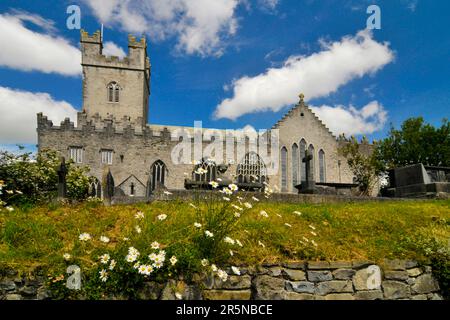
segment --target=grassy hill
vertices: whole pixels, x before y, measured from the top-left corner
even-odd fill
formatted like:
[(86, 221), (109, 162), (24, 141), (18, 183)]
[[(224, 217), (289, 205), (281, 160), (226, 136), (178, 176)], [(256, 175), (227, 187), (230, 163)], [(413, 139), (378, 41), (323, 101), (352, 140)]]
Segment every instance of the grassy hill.
[[(401, 258), (425, 260), (428, 254), (439, 247), (446, 247), (450, 238), (450, 201), (408, 201), (332, 204), (284, 204), (252, 201), (252, 209), (243, 210), (240, 218), (231, 217), (228, 221), (234, 225), (231, 234), (220, 234), (221, 215), (234, 215), (235, 210), (231, 207), (216, 216), (199, 215), (199, 211), (194, 205), (184, 202), (170, 201), (147, 204), (106, 206), (93, 202), (74, 205), (51, 205), (8, 212), (4, 210), (0, 212), (0, 268), (6, 266), (25, 271), (41, 266), (50, 270), (60, 270), (68, 264), (63, 258), (63, 253), (69, 253), (73, 262), (95, 266), (98, 262), (95, 257), (107, 251), (112, 252), (120, 246), (129, 243), (142, 251), (152, 242), (156, 241), (178, 258), (180, 268), (194, 268), (194, 261), (204, 258), (202, 249), (208, 238), (203, 235), (208, 227), (216, 239), (228, 236), (241, 244), (220, 243), (221, 253), (209, 258), (218, 263), (234, 265), (293, 260), (336, 260), (367, 259), (381, 262), (385, 258)], [(82, 244), (78, 237), (82, 233), (90, 233), (92, 240)], [(142, 219), (134, 217), (139, 210), (145, 214)], [(107, 243), (100, 241), (100, 236), (106, 236), (111, 240)], [(204, 203), (196, 205), (206, 210), (210, 204)], [(162, 214), (168, 215), (165, 219), (157, 218)], [(194, 222), (201, 223), (202, 227), (194, 226)]]

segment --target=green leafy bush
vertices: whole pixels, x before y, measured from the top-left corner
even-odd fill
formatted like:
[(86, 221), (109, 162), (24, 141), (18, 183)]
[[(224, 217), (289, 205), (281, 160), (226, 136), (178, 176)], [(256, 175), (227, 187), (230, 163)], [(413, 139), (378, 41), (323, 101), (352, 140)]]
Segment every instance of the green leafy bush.
[[(31, 205), (38, 203), (48, 202), (56, 196), (58, 177), (57, 171), (60, 164), (61, 160), (56, 152), (51, 150), (43, 150), (34, 156), (30, 153), (15, 154), (5, 151), (0, 151), (0, 205), (5, 206), (18, 205), (22, 206)], [(88, 194), (89, 184), (91, 179), (88, 175), (89, 169), (86, 167), (75, 166), (71, 160), (67, 164), (68, 169), (67, 180), (67, 186), (68, 198), (76, 200), (81, 200), (86, 198)]]

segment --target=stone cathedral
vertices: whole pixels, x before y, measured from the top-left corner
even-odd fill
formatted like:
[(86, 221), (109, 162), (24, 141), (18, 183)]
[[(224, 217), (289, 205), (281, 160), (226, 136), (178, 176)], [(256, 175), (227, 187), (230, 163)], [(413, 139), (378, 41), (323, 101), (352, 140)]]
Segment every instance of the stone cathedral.
[[(245, 189), (260, 190), (263, 184), (268, 184), (275, 192), (298, 193), (297, 187), (306, 179), (306, 162), (302, 161), (307, 153), (311, 159), (308, 164), (309, 178), (318, 186), (338, 188), (353, 183), (353, 178), (345, 159), (339, 152), (340, 145), (345, 142), (335, 137), (304, 102), (301, 94), (299, 103), (294, 106), (267, 131), (278, 129), (279, 138), (278, 171), (269, 173), (264, 162), (257, 152), (251, 151), (240, 156), (236, 153), (232, 162), (220, 163), (203, 159), (177, 165), (172, 161), (171, 152), (180, 141), (170, 138), (176, 129), (191, 133), (194, 128), (165, 125), (148, 125), (151, 69), (145, 37), (139, 40), (132, 36), (128, 37), (128, 55), (124, 58), (103, 55), (102, 37), (99, 30), (91, 35), (81, 29), (81, 40), (83, 81), (82, 90), (83, 100), (82, 111), (78, 113), (76, 125), (67, 118), (57, 127), (40, 112), (37, 116), (38, 150), (53, 149), (65, 158), (90, 168), (90, 174), (96, 178), (95, 194), (101, 197), (101, 184), (107, 171), (113, 176), (115, 193), (124, 196), (147, 197), (158, 188), (173, 190), (208, 187), (210, 182), (226, 171), (230, 181)], [(200, 166), (204, 169), (205, 174), (194, 173)]]

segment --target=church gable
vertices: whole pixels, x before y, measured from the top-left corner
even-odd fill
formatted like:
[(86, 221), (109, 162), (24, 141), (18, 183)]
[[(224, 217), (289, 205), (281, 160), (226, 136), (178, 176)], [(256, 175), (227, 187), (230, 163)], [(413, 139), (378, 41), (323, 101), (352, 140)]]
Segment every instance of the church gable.
[(121, 183), (119, 184), (117, 188), (119, 188), (125, 195), (142, 197), (146, 196), (146, 186), (138, 179), (133, 175), (131, 175)]
[(271, 128), (274, 129), (279, 129), (280, 133), (289, 127), (299, 128), (303, 132), (306, 127), (310, 127), (316, 134), (320, 132), (321, 134), (332, 137), (336, 141), (336, 137), (329, 129), (309, 107), (305, 104), (303, 99), (303, 95), (300, 95), (300, 102), (293, 107)]

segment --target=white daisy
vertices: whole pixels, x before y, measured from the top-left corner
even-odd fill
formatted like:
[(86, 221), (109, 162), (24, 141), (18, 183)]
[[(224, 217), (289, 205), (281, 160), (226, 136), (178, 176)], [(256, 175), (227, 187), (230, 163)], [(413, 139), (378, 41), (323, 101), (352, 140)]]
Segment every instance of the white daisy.
[(202, 259), (201, 262), (202, 266), (206, 267), (207, 266), (209, 265), (209, 261), (206, 259)]
[(173, 256), (169, 259), (171, 264), (174, 265), (176, 264), (178, 260), (177, 259), (175, 256)]
[(104, 269), (103, 269), (98, 273), (100, 274), (100, 278), (102, 282), (106, 282), (108, 278), (108, 272)]
[(195, 221), (194, 226), (197, 228), (201, 228), (202, 226), (200, 223), (196, 222)]
[(135, 218), (139, 220), (144, 219), (144, 213), (142, 211), (138, 211), (135, 215)]
[(109, 238), (105, 236), (101, 236), (100, 239), (101, 242), (108, 243), (110, 242), (110, 239)]
[(224, 240), (225, 242), (230, 244), (233, 245), (235, 244), (235, 240), (234, 240), (231, 238), (227, 236), (227, 237), (224, 238)]
[(207, 230), (206, 229), (205, 234), (207, 237), (213, 237), (214, 236), (213, 233)]
[(266, 218), (268, 218), (268, 215), (266, 211), (265, 210), (261, 210), (260, 213), (260, 215)]
[(102, 264), (106, 264), (108, 263), (110, 259), (110, 255), (108, 254), (104, 254), (100, 256), (99, 259)]
[(217, 182), (213, 181), (212, 180), (209, 184), (214, 188), (217, 188), (219, 185)]
[(162, 221), (166, 219), (167, 217), (167, 215), (165, 214), (161, 214), (157, 216), (158, 220)]
[(151, 243), (151, 248), (154, 249), (158, 249), (160, 248), (160, 244), (157, 242), (155, 241)]
[(71, 259), (71, 255), (68, 253), (67, 253), (63, 254), (63, 256), (64, 260), (69, 261)]
[(240, 268), (238, 268), (234, 266), (231, 267), (231, 268), (234, 274), (239, 275), (241, 275), (241, 273), (239, 269)]
[(82, 241), (87, 241), (91, 239), (91, 235), (87, 233), (83, 233), (79, 235), (79, 240)]

